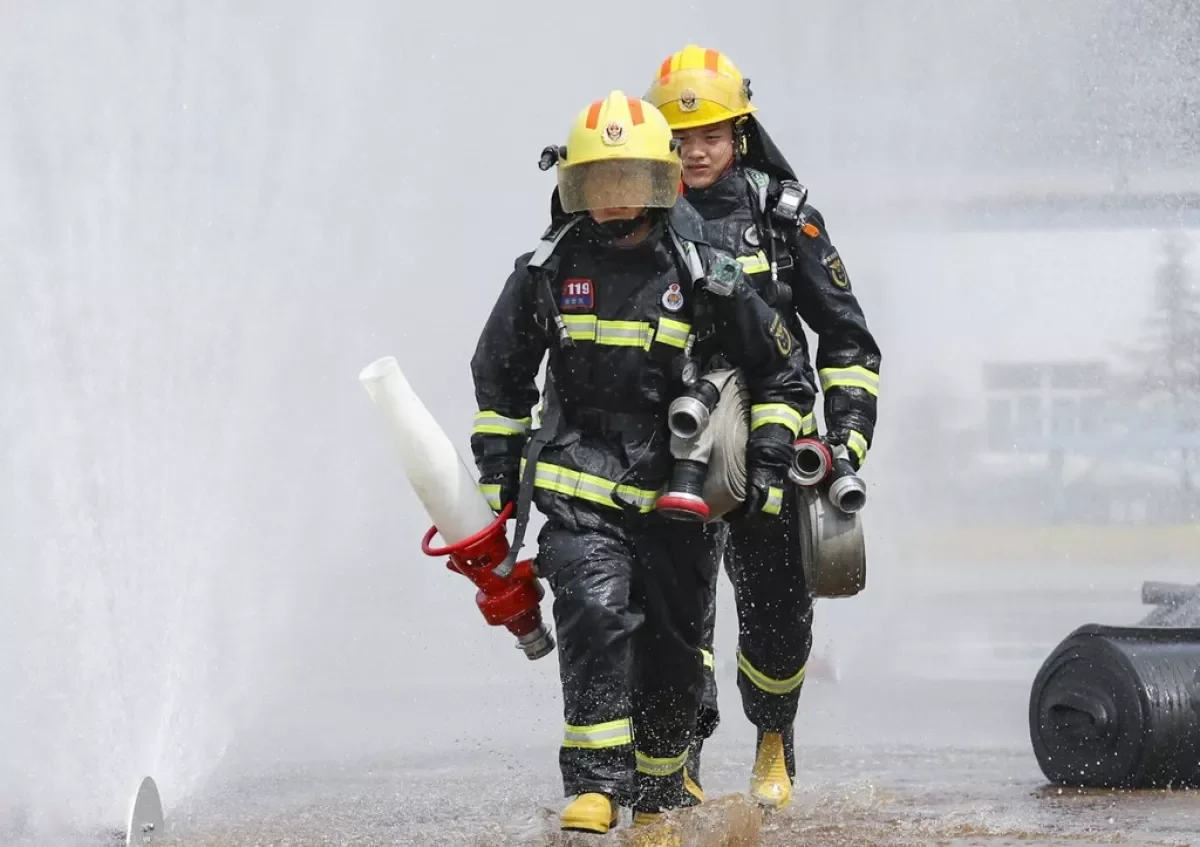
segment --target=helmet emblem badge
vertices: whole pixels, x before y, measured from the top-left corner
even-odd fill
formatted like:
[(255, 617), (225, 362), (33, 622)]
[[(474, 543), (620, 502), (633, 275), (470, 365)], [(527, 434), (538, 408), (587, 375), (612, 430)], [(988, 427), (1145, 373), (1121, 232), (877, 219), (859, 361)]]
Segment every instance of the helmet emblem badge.
[(625, 139), (625, 128), (619, 121), (611, 121), (606, 125), (604, 138), (605, 142), (611, 145), (618, 145), (624, 143)]

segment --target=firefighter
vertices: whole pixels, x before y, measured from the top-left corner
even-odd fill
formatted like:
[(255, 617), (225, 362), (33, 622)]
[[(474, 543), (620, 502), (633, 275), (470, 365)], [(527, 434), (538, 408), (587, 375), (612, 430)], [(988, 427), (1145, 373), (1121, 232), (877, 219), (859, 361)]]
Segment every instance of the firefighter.
[[(709, 544), (703, 524), (668, 520), (653, 509), (672, 468), (666, 410), (694, 371), (693, 357), (720, 347), (743, 373), (753, 401), (789, 423), (756, 430), (761, 445), (747, 502), (768, 514), (781, 503), (791, 436), (811, 399), (811, 388), (796, 362), (796, 343), (781, 318), (748, 286), (740, 263), (703, 242), (701, 219), (679, 195), (681, 162), (669, 127), (660, 112), (642, 100), (615, 91), (579, 112), (564, 146), (546, 148), (541, 165), (557, 168), (556, 202), (563, 213), (544, 234), (536, 250), (520, 255), (482, 330), (471, 364), (478, 409), (471, 441), (483, 491), (497, 511), (516, 503), (513, 549), (520, 547), (532, 502), (547, 519), (538, 537), (537, 571), (553, 591), (565, 724), (559, 759), (565, 796), (574, 798), (561, 813), (561, 828), (603, 834), (615, 825), (620, 804), (634, 808), (634, 824), (649, 823), (665, 810), (695, 803), (682, 778), (702, 687), (703, 600), (715, 575), (697, 566)], [(549, 354), (540, 427), (532, 429), (531, 410), (540, 396), (535, 380), (545, 355)]]
[[(804, 323), (817, 335), (816, 366), (824, 401), (827, 444), (844, 446), (856, 471), (863, 466), (874, 435), (881, 357), (838, 250), (832, 242), (821, 214), (809, 203), (790, 166), (756, 118), (749, 82), (722, 52), (690, 44), (663, 61), (645, 97), (662, 111), (680, 142), (686, 198), (705, 220), (704, 233), (713, 246), (735, 254), (754, 286), (770, 304), (786, 315), (791, 333), (805, 347)], [(734, 587), (739, 623), (738, 684), (746, 717), (759, 729), (749, 790), (766, 808), (781, 808), (790, 802), (795, 771), (793, 727), (812, 641), (812, 597), (804, 575), (796, 490), (789, 485), (782, 520), (765, 523), (731, 522), (724, 552), (727, 571)], [(718, 718), (710, 658), (704, 706), (689, 767), (689, 774), (699, 781), (699, 753), (703, 737), (715, 728)], [(719, 536), (706, 559), (706, 566), (716, 571), (721, 555)], [(812, 409), (805, 409), (803, 435), (817, 433)], [(713, 608), (705, 645), (711, 657)]]

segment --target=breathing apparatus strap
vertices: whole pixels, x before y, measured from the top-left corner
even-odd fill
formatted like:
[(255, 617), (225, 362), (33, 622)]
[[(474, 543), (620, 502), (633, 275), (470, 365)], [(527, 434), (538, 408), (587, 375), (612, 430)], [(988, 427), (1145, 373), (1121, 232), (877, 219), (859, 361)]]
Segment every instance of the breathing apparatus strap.
[[(524, 466), (519, 483), (517, 503), (514, 512), (514, 533), (507, 562), (514, 563), (524, 543), (532, 505), (538, 461), (543, 448), (557, 435), (562, 420), (562, 410), (553, 381), (555, 357), (552, 352), (549, 359), (543, 393), (543, 413), (540, 425), (533, 433), (525, 449)], [(537, 323), (553, 342), (564, 348), (574, 346), (557, 306), (551, 284), (557, 268), (557, 258), (554, 253), (566, 234), (576, 226), (581, 218), (575, 215), (557, 229), (549, 228), (526, 265), (536, 280)]]
[(535, 279), (537, 308), (536, 321), (543, 331), (553, 335), (553, 339), (562, 347), (571, 347), (574, 343), (559, 311), (550, 283), (557, 270), (557, 258), (553, 254), (563, 239), (580, 221), (580, 216), (574, 216), (556, 229), (550, 227), (527, 262), (527, 267)]

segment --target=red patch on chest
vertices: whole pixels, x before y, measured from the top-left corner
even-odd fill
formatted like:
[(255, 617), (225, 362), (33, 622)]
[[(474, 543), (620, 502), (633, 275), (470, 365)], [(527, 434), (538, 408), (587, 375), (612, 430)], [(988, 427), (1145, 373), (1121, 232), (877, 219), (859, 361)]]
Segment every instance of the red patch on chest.
[(560, 311), (585, 311), (594, 309), (594, 284), (591, 279), (571, 278), (563, 281), (559, 304)]

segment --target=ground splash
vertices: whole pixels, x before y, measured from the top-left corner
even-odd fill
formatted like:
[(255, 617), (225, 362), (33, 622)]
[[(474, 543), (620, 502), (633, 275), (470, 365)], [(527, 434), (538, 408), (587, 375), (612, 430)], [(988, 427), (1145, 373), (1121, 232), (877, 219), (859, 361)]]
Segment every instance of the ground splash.
[(1153, 816), (1152, 807), (1162, 799), (1162, 793), (1079, 793), (1033, 788), (1021, 792), (1033, 803), (1067, 801), (1054, 807), (1015, 808), (960, 797), (946, 799), (949, 808), (935, 809), (905, 792), (883, 790), (868, 780), (816, 787), (798, 786), (793, 804), (783, 812), (764, 815), (743, 795), (725, 795), (696, 808), (673, 814), (662, 825), (634, 830), (625, 809), (618, 829), (606, 837), (558, 832), (558, 807), (539, 806), (531, 815), (509, 814), (494, 822), (449, 823), (407, 814), (394, 807), (384, 810), (360, 797), (348, 803), (310, 807), (283, 818), (208, 828), (202, 824), (155, 841), (164, 847), (232, 847), (239, 844), (260, 847), (377, 847), (405, 845), (457, 845), (468, 847), (677, 847), (805, 847), (857, 847), (862, 844), (883, 847), (969, 847), (974, 844), (995, 847), (1065, 847), (1069, 845), (1138, 845), (1142, 847), (1181, 847), (1192, 842), (1185, 836), (1157, 833), (1139, 824), (1141, 814)]

